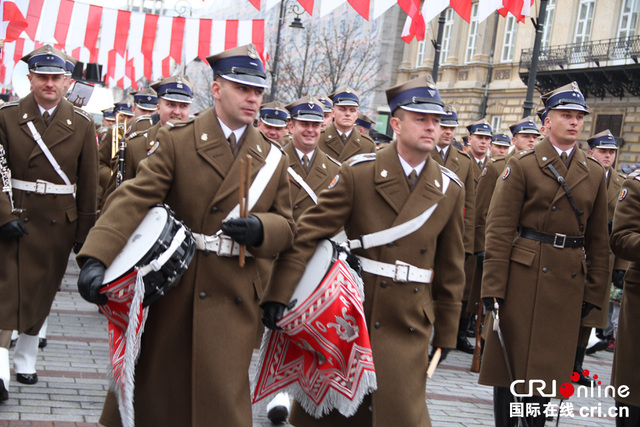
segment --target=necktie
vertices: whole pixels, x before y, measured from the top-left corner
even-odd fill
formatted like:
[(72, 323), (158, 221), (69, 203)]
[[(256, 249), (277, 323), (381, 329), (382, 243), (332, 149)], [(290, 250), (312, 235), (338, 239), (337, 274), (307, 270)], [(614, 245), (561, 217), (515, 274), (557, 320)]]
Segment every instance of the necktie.
[(43, 114), (43, 118), (47, 127), (50, 125), (51, 121), (51, 117), (48, 111), (45, 111)]
[(445, 154), (444, 150), (439, 150), (439, 153), (441, 158), (444, 164), (445, 158)]
[(309, 159), (307, 155), (305, 153), (302, 158), (302, 165), (304, 169), (304, 170), (308, 172), (309, 166)]
[(480, 169), (481, 171), (483, 168), (483, 162), (481, 161), (479, 161), (477, 162)]
[(236, 139), (235, 132), (234, 134), (233, 132), (229, 135), (228, 140), (231, 150), (234, 154), (235, 157)]
[(348, 138), (346, 134), (341, 134), (340, 136), (343, 143), (346, 144), (347, 140), (347, 138)]
[(410, 190), (413, 190), (417, 180), (417, 174), (415, 170), (412, 170), (407, 179)]
[(567, 157), (567, 153), (566, 152), (562, 152), (560, 158), (561, 156), (561, 159), (565, 165), (566, 166), (568, 167)]

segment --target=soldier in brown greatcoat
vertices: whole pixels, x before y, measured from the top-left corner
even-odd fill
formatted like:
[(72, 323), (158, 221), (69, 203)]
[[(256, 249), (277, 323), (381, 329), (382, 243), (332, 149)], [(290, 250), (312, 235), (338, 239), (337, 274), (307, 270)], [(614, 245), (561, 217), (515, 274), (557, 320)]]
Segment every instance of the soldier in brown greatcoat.
[[(608, 129), (591, 137), (587, 141), (590, 147), (589, 153), (604, 167), (606, 177), (608, 212), (607, 218), (610, 225), (613, 219), (617, 199), (624, 178), (614, 168), (618, 148), (615, 139)], [(585, 353), (589, 354), (596, 351), (606, 349), (610, 340), (603, 338), (596, 341), (591, 350), (587, 350), (592, 328), (606, 328), (609, 310), (610, 286), (607, 286), (607, 291), (600, 310), (593, 311), (583, 319), (578, 339), (574, 369), (579, 375), (578, 384), (590, 386), (593, 381), (590, 377), (583, 375), (582, 365)], [(613, 281), (621, 287), (626, 268), (626, 262), (615, 257), (609, 250), (609, 279), (607, 285)]]
[[(455, 108), (451, 105), (446, 105), (445, 110), (447, 114), (443, 116), (440, 124), (442, 132), (435, 149), (431, 151), (431, 157), (438, 163), (456, 173), (465, 186), (464, 229), (464, 236), (465, 260), (474, 254), (474, 230), (476, 187), (474, 172), (475, 167), (472, 163), (470, 155), (458, 149), (452, 145), (458, 124), (458, 117)], [(463, 303), (458, 330), (456, 349), (470, 354), (474, 353), (474, 348), (469, 342), (466, 335), (469, 324), (469, 316), (467, 308), (469, 290), (467, 285), (463, 294)], [(471, 282), (465, 280), (465, 285)], [(473, 308), (468, 311), (475, 312)]]
[[(544, 423), (543, 405), (548, 401), (548, 397), (541, 397), (538, 390), (529, 390), (529, 380), (545, 381), (544, 393), (559, 396), (559, 386), (568, 380), (573, 364), (580, 322), (593, 308), (601, 308), (609, 275), (608, 263), (607, 200), (604, 168), (578, 148), (577, 143), (588, 108), (575, 82), (542, 97), (548, 112), (545, 124), (547, 136), (531, 150), (512, 156), (498, 182), (489, 208), (485, 245), (486, 253), (482, 283), (482, 300), (490, 313), (497, 303), (503, 341), (493, 329), (493, 315), (485, 325), (488, 333), (479, 380), (480, 384), (494, 386), (494, 408), (496, 425), (510, 425), (514, 420), (510, 415), (510, 403), (515, 400), (509, 386), (519, 394), (532, 392), (533, 396), (524, 398), (525, 404), (537, 406), (543, 415), (534, 418), (533, 423)], [(509, 375), (506, 363), (509, 363), (513, 378)], [(514, 380), (522, 381), (512, 387)]]
[(319, 148), (328, 155), (340, 162), (344, 161), (357, 154), (371, 153), (376, 151), (376, 146), (372, 139), (367, 136), (362, 135), (354, 126), (357, 118), (360, 101), (358, 94), (348, 86), (339, 89), (328, 97), (332, 98), (333, 106), (333, 124), (327, 126), (320, 136)]
[[(171, 121), (185, 121), (189, 119), (190, 107), (192, 99), (192, 91), (193, 81), (187, 76), (177, 75), (155, 83), (151, 88), (160, 98), (157, 106), (159, 121), (145, 131), (135, 132), (128, 135), (126, 142), (124, 165), (124, 180), (131, 179), (135, 177), (140, 162), (148, 157), (149, 151), (153, 149), (159, 129)], [(112, 173), (103, 198), (105, 199), (115, 190), (119, 167), (118, 157), (112, 163)]]
[(46, 44), (22, 58), (29, 66), (32, 92), (17, 103), (5, 103), (0, 110), (0, 141), (6, 154), (6, 160), (12, 176), (11, 182), (14, 207), (19, 211), (14, 211), (6, 194), (0, 194), (0, 302), (0, 383), (0, 400), (7, 397), (1, 390), (9, 388), (9, 361), (7, 350), (12, 329), (20, 332), (14, 357), (14, 364), (18, 382), (32, 385), (38, 381), (35, 367), (38, 344), (38, 333), (46, 319), (67, 266), (70, 251), (79, 249), (96, 218), (97, 156), (95, 125), (90, 116), (64, 99), (64, 54)]
[(287, 126), (290, 116), (283, 103), (279, 101), (272, 101), (274, 102), (266, 103), (261, 105), (257, 125), (257, 129), (270, 139), (283, 146), (287, 145), (284, 141), (285, 136), (287, 136)]
[[(417, 230), (401, 239), (390, 235), (390, 242), (382, 246), (353, 250), (354, 254), (367, 259), (363, 275), (365, 296), (364, 307), (376, 371), (378, 389), (362, 401), (354, 417), (346, 418), (334, 411), (320, 419), (315, 419), (295, 405), (290, 422), (297, 426), (430, 426), (430, 420), (424, 396), (429, 342), (433, 332), (433, 346), (445, 349), (454, 347), (463, 290), (463, 223), (464, 189), (456, 175), (436, 163), (429, 155), (438, 140), (440, 116), (445, 113), (433, 82), (422, 77), (389, 89), (387, 95), (393, 116), (391, 122), (398, 140), (377, 153), (363, 154), (343, 164), (329, 189), (322, 192), (317, 205), (307, 210), (298, 221), (298, 232), (293, 247), (278, 258), (262, 302), (265, 326), (274, 328), (305, 269), (306, 262), (314, 252), (318, 239), (333, 237), (343, 226), (349, 239), (357, 239), (361, 236), (412, 220), (434, 204), (438, 204), (431, 217)], [(429, 284), (427, 279), (394, 279), (394, 266), (397, 261), (407, 262), (415, 272), (435, 268), (433, 282)], [(445, 181), (449, 185), (443, 194)]]
[[(295, 227), (291, 214), (286, 157), (277, 145), (271, 142), (251, 125), (258, 112), (266, 82), (262, 64), (253, 44), (228, 50), (208, 58), (215, 74), (212, 89), (215, 105), (191, 120), (160, 128), (154, 153), (141, 163), (135, 179), (126, 181), (111, 197), (79, 256), (83, 263), (78, 284), (82, 297), (97, 303), (105, 302), (99, 294), (104, 270), (121, 250), (129, 237), (151, 207), (158, 203), (167, 203), (192, 231), (201, 235), (193, 261), (173, 290), (150, 307), (135, 373), (134, 406), (137, 426), (252, 426), (252, 420), (248, 371), (251, 361), (260, 309), (258, 305), (262, 290), (254, 258), (247, 256), (244, 268), (239, 267), (237, 244), (229, 257), (219, 250), (218, 230), (246, 247), (252, 256), (271, 257), (284, 250), (291, 244)], [(240, 160), (252, 156), (251, 182), (265, 165), (274, 165), (275, 169), (248, 217), (223, 220), (238, 204)], [(106, 426), (120, 425), (115, 395), (109, 392), (100, 422)]]
[[(615, 424), (620, 427), (634, 427), (640, 425), (640, 376), (637, 368), (640, 349), (640, 324), (638, 320), (637, 312), (640, 302), (640, 170), (636, 170), (623, 182), (613, 220), (613, 227), (610, 240), (611, 248), (616, 256), (631, 262), (624, 279), (623, 295), (621, 305), (620, 318), (612, 372), (612, 385), (617, 389), (622, 386), (629, 386), (629, 395), (623, 397), (616, 394), (615, 398), (618, 409), (618, 416)], [(621, 411), (625, 405), (629, 408), (628, 416), (621, 416)]]

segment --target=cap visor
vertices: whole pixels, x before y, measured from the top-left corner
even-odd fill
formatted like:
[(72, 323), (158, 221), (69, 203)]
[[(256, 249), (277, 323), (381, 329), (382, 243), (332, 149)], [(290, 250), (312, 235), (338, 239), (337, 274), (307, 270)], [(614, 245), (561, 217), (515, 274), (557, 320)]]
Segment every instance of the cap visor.
[(426, 103), (420, 104), (409, 104), (401, 106), (400, 108), (409, 111), (420, 113), (430, 114), (443, 115), (447, 114), (442, 107), (436, 104)]
[(459, 125), (457, 121), (446, 121), (442, 120), (440, 123), (441, 126), (450, 127), (458, 127)]
[(146, 110), (153, 111), (157, 109), (157, 105), (155, 104), (149, 104), (137, 103), (139, 104), (135, 104), (140, 108)]
[(532, 129), (523, 129), (516, 133), (516, 135), (519, 134), (530, 134), (541, 135), (539, 131)]
[(192, 103), (192, 98), (188, 96), (174, 93), (170, 93), (162, 96), (160, 97), (166, 100), (171, 101), (185, 103), (189, 104)]
[(271, 118), (265, 117), (261, 117), (260, 120), (265, 123), (271, 126), (278, 127), (285, 127), (288, 121), (284, 120)]
[(321, 116), (310, 114), (303, 114), (293, 117), (293, 119), (302, 121), (317, 122), (319, 123), (324, 121), (323, 117)]
[(354, 106), (358, 107), (359, 105), (359, 103), (355, 101), (349, 100), (344, 101), (334, 102), (334, 107), (337, 106)]
[(552, 109), (563, 110), (572, 110), (585, 112), (586, 114), (590, 114), (589, 113), (588, 109), (584, 106), (579, 104), (562, 104), (555, 107), (550, 108)]
[(40, 66), (32, 69), (30, 69), (30, 72), (38, 74), (66, 74), (66, 72), (63, 68), (55, 67), (44, 66)]
[(220, 76), (228, 80), (240, 84), (258, 87), (265, 88), (268, 86), (265, 79), (261, 77), (247, 74), (226, 74)]

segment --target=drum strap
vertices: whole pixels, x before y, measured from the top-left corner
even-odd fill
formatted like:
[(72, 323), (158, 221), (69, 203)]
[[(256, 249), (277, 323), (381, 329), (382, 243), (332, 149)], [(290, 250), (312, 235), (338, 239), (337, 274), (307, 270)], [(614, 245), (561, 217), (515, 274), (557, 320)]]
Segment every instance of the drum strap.
[[(34, 126), (32, 120), (26, 123), (28, 127), (31, 132), (34, 139), (37, 143), (54, 169), (62, 179), (66, 185), (71, 185), (70, 180), (60, 166), (44, 142), (41, 136)], [(75, 192), (74, 195), (75, 198)]]
[[(265, 160), (265, 164), (259, 171), (249, 189), (248, 200), (248, 210), (250, 211), (261, 196), (272, 177), (282, 156), (280, 150), (272, 146)], [(229, 219), (239, 217), (239, 205), (236, 205), (229, 213), (223, 222)]]
[(313, 190), (309, 186), (300, 175), (295, 172), (290, 166), (287, 170), (288, 172), (294, 179), (306, 192), (308, 194), (315, 204), (317, 204), (317, 196)]
[(177, 230), (177, 231), (171, 243), (168, 248), (155, 259), (148, 264), (142, 267), (140, 267), (138, 272), (144, 277), (144, 276), (152, 271), (159, 271), (166, 262), (172, 257), (175, 252), (181, 245), (184, 241), (187, 236), (186, 231), (184, 225)]
[[(426, 223), (437, 207), (438, 202), (418, 216), (408, 221), (390, 228), (362, 236), (358, 239), (348, 240), (347, 242), (350, 249), (357, 249), (361, 248), (366, 249), (384, 245), (400, 239), (416, 231)], [(445, 173), (442, 174), (443, 188), (442, 192), (446, 193), (451, 180)]]

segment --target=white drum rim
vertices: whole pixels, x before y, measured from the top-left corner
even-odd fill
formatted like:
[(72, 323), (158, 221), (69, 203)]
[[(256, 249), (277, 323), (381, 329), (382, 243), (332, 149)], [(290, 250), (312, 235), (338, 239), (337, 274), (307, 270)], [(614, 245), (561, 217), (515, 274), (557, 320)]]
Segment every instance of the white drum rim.
[[(114, 259), (110, 266), (106, 269), (103, 281), (103, 284), (109, 284), (116, 280), (131, 270), (140, 260), (145, 255), (149, 252), (162, 234), (167, 224), (170, 217), (168, 209), (163, 206), (154, 206), (149, 211), (138, 226), (131, 235), (122, 250)], [(160, 223), (161, 227), (155, 226)], [(148, 245), (145, 248), (142, 244)]]

